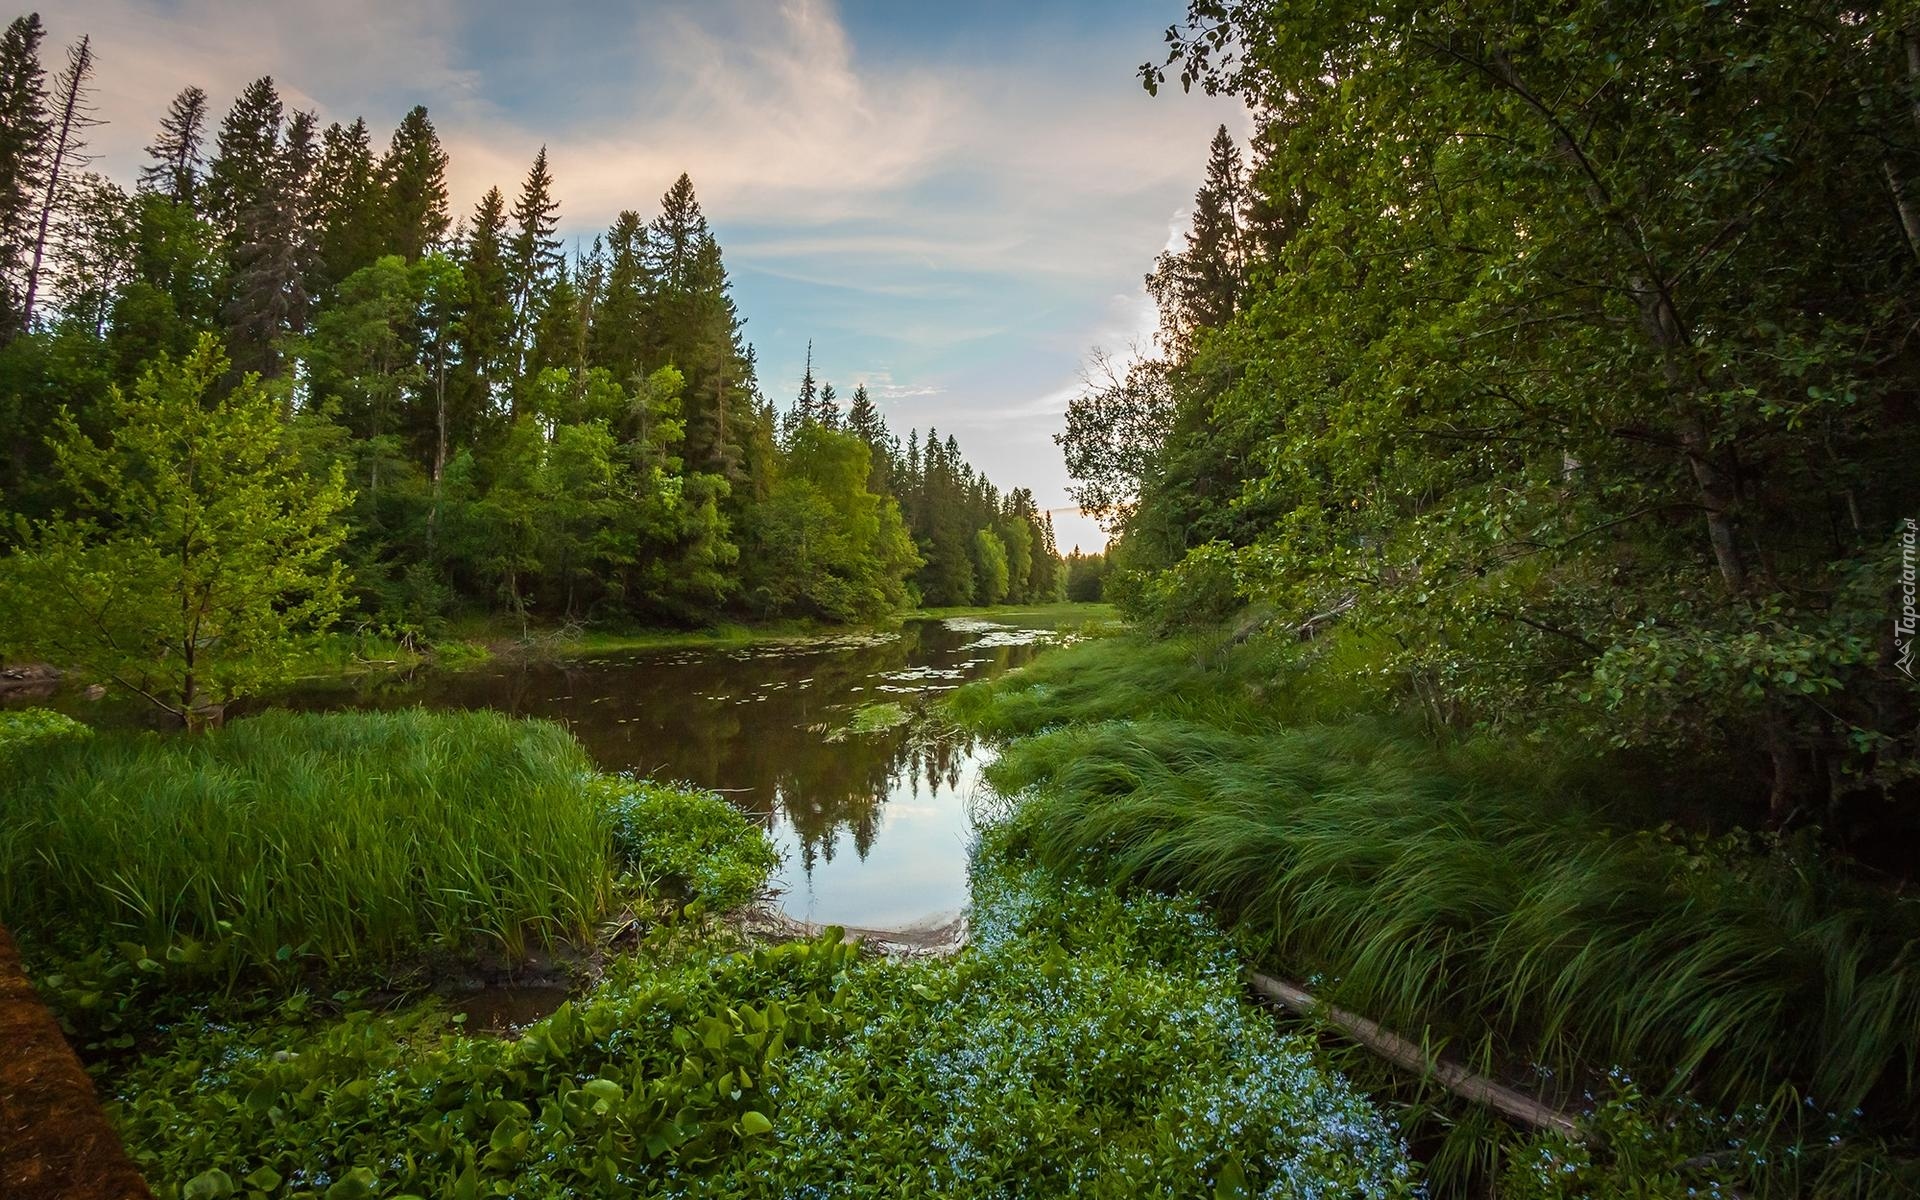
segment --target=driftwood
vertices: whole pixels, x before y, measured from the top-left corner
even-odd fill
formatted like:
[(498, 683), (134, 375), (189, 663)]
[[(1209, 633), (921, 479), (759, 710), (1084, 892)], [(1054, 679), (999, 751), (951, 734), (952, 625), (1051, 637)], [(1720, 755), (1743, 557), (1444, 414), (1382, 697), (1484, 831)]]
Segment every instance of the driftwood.
[(1405, 1070), (1425, 1078), (1430, 1078), (1457, 1096), (1491, 1108), (1529, 1127), (1557, 1132), (1579, 1141), (1583, 1137), (1573, 1118), (1536, 1099), (1432, 1055), (1421, 1046), (1365, 1018), (1322, 1003), (1304, 989), (1276, 978), (1255, 972), (1251, 976), (1254, 990), (1293, 1012), (1321, 1018), (1368, 1049)]
[(24, 973), (16, 947), (4, 926), (0, 926), (0, 1195), (9, 1200), (152, 1200), (152, 1195), (99, 1106), (94, 1086)]

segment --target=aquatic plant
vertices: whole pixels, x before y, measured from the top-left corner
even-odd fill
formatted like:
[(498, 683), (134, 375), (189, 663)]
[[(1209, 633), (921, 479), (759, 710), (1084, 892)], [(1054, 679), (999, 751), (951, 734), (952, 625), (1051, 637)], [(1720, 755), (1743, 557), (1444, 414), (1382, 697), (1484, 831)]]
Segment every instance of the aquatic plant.
[(0, 711), (0, 753), (47, 739), (70, 738), (83, 738), (91, 735), (92, 731), (86, 724), (60, 713), (45, 708), (24, 708)]

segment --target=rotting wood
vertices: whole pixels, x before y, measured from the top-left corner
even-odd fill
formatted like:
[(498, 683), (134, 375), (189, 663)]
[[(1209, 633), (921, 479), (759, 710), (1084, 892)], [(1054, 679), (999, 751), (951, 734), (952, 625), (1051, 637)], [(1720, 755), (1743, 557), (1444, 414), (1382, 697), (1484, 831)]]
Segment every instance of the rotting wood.
[(0, 925), (0, 1109), (0, 1195), (9, 1200), (152, 1200), (152, 1194), (99, 1107), (95, 1087), (23, 971), (18, 952), (9, 932)]
[(1323, 1003), (1301, 987), (1255, 971), (1250, 975), (1255, 991), (1297, 1014), (1322, 1019), (1370, 1050), (1407, 1071), (1430, 1078), (1457, 1096), (1493, 1109), (1530, 1127), (1556, 1132), (1577, 1140), (1585, 1140), (1574, 1118), (1540, 1101), (1428, 1053), (1424, 1048), (1370, 1020)]

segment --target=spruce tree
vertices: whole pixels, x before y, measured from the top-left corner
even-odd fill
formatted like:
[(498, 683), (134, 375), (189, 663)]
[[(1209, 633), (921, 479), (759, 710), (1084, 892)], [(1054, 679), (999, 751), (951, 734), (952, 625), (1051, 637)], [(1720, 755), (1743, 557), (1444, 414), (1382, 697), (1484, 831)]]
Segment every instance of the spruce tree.
[(317, 295), (328, 296), (350, 275), (372, 264), (382, 252), (382, 195), (378, 169), (371, 149), (369, 132), (364, 120), (357, 119), (350, 125), (331, 124), (324, 133), (319, 174), (318, 221), (320, 226)]
[(644, 373), (647, 366), (647, 346), (650, 282), (645, 259), (645, 226), (637, 212), (627, 210), (620, 213), (606, 236), (605, 269), (599, 302), (595, 309), (591, 334), (591, 359), (594, 365), (606, 368), (618, 379), (627, 380)]
[(38, 57), (45, 31), (36, 13), (15, 19), (0, 39), (0, 270), (5, 280), (4, 311), (0, 313), (0, 341), (19, 328), (24, 288), (21, 275), (33, 238), (35, 207), (43, 181), (44, 151), (50, 127), (45, 109), (45, 74)]
[(1206, 179), (1195, 197), (1194, 213), (1183, 251), (1162, 253), (1147, 282), (1161, 312), (1163, 341), (1176, 353), (1187, 344), (1196, 328), (1221, 328), (1237, 311), (1247, 269), (1245, 238), (1247, 197), (1239, 149), (1223, 123), (1211, 143)]
[(283, 371), (283, 338), (304, 328), (308, 305), (307, 275), (312, 186), (318, 159), (313, 114), (301, 111), (289, 122), (286, 136), (249, 206), (238, 215), (232, 250), (233, 271), (225, 314), (234, 369), (276, 379)]
[(255, 209), (273, 186), (284, 108), (271, 76), (258, 78), (244, 90), (224, 119), (216, 141), (216, 152), (206, 179), (204, 214), (223, 236), (232, 237), (239, 229), (243, 214)]
[(449, 161), (424, 106), (414, 106), (397, 126), (378, 173), (383, 196), (384, 250), (414, 262), (439, 245), (450, 224), (445, 173)]
[(164, 197), (176, 205), (192, 206), (196, 201), (203, 158), (203, 145), (208, 100), (207, 93), (199, 86), (188, 86), (175, 96), (154, 140), (146, 149), (152, 162), (141, 168), (139, 182), (144, 190)]
[(544, 144), (538, 152), (512, 211), (513, 233), (507, 262), (514, 326), (517, 373), (523, 373), (524, 357), (533, 334), (543, 292), (549, 280), (565, 263), (560, 241), (555, 235), (558, 222), (558, 202), (553, 195), (553, 180), (548, 167), (547, 151)]
[(476, 207), (460, 260), (463, 282), (462, 312), (458, 324), (459, 359), (464, 370), (482, 393), (481, 408), (492, 410), (499, 387), (512, 365), (513, 314), (506, 203), (499, 187), (490, 188)]

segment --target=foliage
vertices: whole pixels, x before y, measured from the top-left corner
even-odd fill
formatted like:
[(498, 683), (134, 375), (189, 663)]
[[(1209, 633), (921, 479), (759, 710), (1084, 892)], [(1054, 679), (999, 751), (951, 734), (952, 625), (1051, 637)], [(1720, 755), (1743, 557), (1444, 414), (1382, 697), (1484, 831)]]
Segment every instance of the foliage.
[(284, 1021), (237, 1029), (206, 1019), (178, 1029), (173, 1050), (132, 1069), (120, 1083), (116, 1120), (141, 1167), (165, 1194), (360, 1197), (381, 1195), (518, 1196), (631, 1195), (699, 1174), (770, 1132), (768, 1089), (778, 1081), (794, 1048), (816, 1042), (838, 1023), (834, 988), (854, 951), (833, 938), (723, 957), (672, 955), (649, 971), (624, 967), (592, 995), (562, 1007), (516, 1040), (466, 1036), (433, 1004), (388, 1017), (362, 1010), (308, 1032), (298, 1002)]
[(1565, 1081), (1621, 1063), (1665, 1093), (1693, 1093), (1721, 1107), (1772, 1102), (1804, 1093), (1842, 1111), (1865, 1105), (1868, 1126), (1911, 1137), (1912, 1089), (1920, 1056), (1920, 976), (1911, 960), (1918, 918), (1823, 855), (1810, 839), (1710, 839), (1665, 828), (1630, 829), (1658, 804), (1634, 795), (1622, 764), (1546, 754), (1492, 738), (1439, 747), (1410, 726), (1357, 716), (1373, 703), (1362, 690), (1338, 691), (1346, 670), (1302, 660), (1298, 647), (1259, 640), (1236, 645), (1216, 637), (1155, 644), (1130, 636), (1065, 649), (1005, 681), (963, 689), (954, 705), (977, 726), (1018, 737), (989, 772), (999, 789), (1022, 796), (1012, 836), (1042, 864), (1113, 883), (1190, 890), (1294, 979), (1312, 974), (1329, 1000), (1416, 1037), (1447, 1045), (1483, 1070), (1537, 1062)]
[(1605, 739), (1723, 760), (1771, 821), (1883, 822), (1912, 792), (1916, 695), (1888, 637), (1907, 464), (1920, 452), (1909, 338), (1920, 253), (1911, 7), (1622, 5), (1600, 0), (1554, 10), (1378, 5), (1319, 8), (1278, 0), (1198, 0), (1145, 77), (1239, 95), (1258, 113), (1249, 175), (1218, 136), (1190, 238), (1159, 270), (1166, 397), (1090, 389), (1086, 413), (1118, 407), (1160, 434), (1143, 464), (1119, 462), (1101, 436), (1125, 420), (1069, 423), (1068, 454), (1090, 489), (1138, 493), (1119, 544), (1128, 599), (1165, 615), (1231, 588), (1298, 623), (1337, 609), (1343, 622), (1391, 643), (1400, 693), (1456, 724)]
[[(87, 496), (53, 470), (46, 443), (70, 438), (56, 411), (103, 446), (113, 444), (126, 417), (109, 397), (209, 337), (226, 346), (234, 368), (214, 374), (204, 399), (214, 408), (253, 371), (262, 378), (317, 489), (343, 471), (356, 493), (338, 522), (341, 605), (384, 635), (406, 642), (437, 638), (452, 619), (474, 612), (554, 625), (590, 621), (700, 625), (743, 615), (872, 621), (918, 599), (919, 543), (940, 549), (946, 598), (970, 599), (974, 531), (990, 525), (1007, 550), (1009, 600), (1047, 599), (1059, 578), (1048, 525), (1023, 489), (1003, 496), (947, 442), (911, 471), (865, 387), (855, 389), (844, 433), (869, 454), (858, 491), (842, 487), (846, 463), (824, 464), (817, 437), (782, 438), (775, 406), (762, 395), (720, 247), (687, 175), (672, 180), (651, 220), (629, 209), (591, 246), (562, 247), (561, 188), (542, 147), (515, 194), (489, 189), (466, 221), (449, 212), (448, 157), (425, 107), (409, 109), (382, 150), (363, 119), (319, 128), (314, 114), (291, 109), (273, 78), (254, 79), (220, 118), (200, 87), (184, 88), (164, 115), (134, 190), (74, 169), (79, 145), (69, 142), (58, 187), (48, 177), (59, 151), (54, 108), (71, 86), (40, 69), (44, 28), (31, 15), (12, 22), (0, 44), (0, 497), (5, 515), (65, 522), (87, 517)], [(804, 424), (837, 434), (842, 420), (831, 383), (811, 384)], [(45, 260), (48, 303), (29, 315), (25, 283)], [(74, 654), (51, 630), (32, 630), (40, 658)], [(0, 550), (17, 537), (5, 520)]]
[(35, 524), (0, 568), (9, 639), (101, 675), (194, 726), (230, 701), (283, 675), (306, 634), (325, 627), (339, 612), (344, 573), (331, 556), (341, 537), (332, 519), (348, 499), (340, 470), (313, 479), (292, 455), (278, 405), (254, 379), (216, 395), (227, 362), (208, 335), (178, 364), (162, 359), (128, 395), (115, 390), (109, 401), (115, 432), (106, 445), (86, 434), (72, 414), (63, 416), (54, 449), (59, 469), (77, 500), (73, 516)]
[(66, 715), (45, 708), (0, 709), (0, 752), (9, 752), (49, 740), (91, 737), (93, 731), (89, 726)]
[(244, 1030), (205, 1018), (182, 1025), (168, 1048), (116, 1080), (116, 1119), (155, 1184), (220, 1195), (423, 1194), (784, 1196), (875, 1189), (901, 1194), (1250, 1196), (1313, 1193), (1388, 1196), (1413, 1194), (1404, 1150), (1379, 1112), (1316, 1063), (1310, 1041), (1277, 1035), (1264, 1014), (1239, 997), (1238, 967), (1223, 938), (1190, 904), (1143, 897), (1123, 902), (1094, 889), (1056, 882), (987, 848), (976, 862), (976, 945), (951, 962), (912, 964), (860, 959), (832, 933), (822, 940), (718, 956), (716, 942), (655, 935), (596, 989), (510, 1041), (466, 1036), (433, 1005), (390, 1016), (359, 1012), (310, 1030), (305, 1010)]
[(756, 900), (779, 859), (762, 828), (745, 820), (738, 809), (718, 795), (623, 778), (597, 780), (594, 787), (611, 821), (614, 850), (622, 869), (639, 876), (654, 887), (671, 887), (687, 900), (697, 901), (706, 911), (724, 913)]

